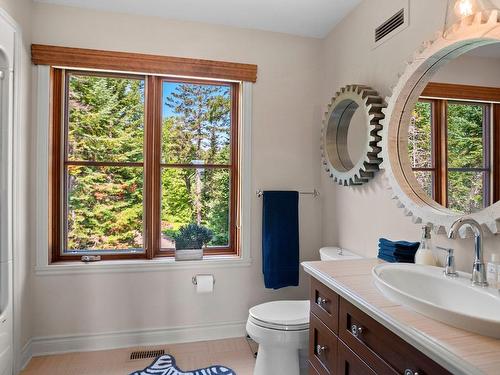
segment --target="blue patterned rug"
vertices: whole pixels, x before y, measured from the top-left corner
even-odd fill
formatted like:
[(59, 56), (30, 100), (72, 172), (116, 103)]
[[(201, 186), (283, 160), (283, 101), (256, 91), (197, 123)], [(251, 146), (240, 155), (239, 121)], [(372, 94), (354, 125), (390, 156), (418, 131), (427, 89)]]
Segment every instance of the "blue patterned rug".
[(149, 366), (143, 370), (137, 371), (130, 374), (131, 375), (237, 375), (234, 371), (226, 367), (217, 365), (201, 369), (188, 371), (183, 371), (179, 369), (176, 365), (175, 358), (170, 355), (164, 355), (159, 357)]

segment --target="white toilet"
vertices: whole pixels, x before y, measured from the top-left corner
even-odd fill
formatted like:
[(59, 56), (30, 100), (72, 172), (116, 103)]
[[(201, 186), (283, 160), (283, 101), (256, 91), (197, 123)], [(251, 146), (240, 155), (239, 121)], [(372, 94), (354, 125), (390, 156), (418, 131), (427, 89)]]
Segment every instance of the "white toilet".
[(266, 303), (252, 307), (249, 311), (249, 315), (246, 328), (248, 334), (259, 346), (254, 375), (299, 375), (301, 367), (305, 370), (307, 366), (299, 360), (299, 350), (308, 350), (310, 304), (308, 300), (304, 301), (278, 301)]
[[(308, 374), (307, 361), (309, 334), (310, 301), (280, 301), (270, 302), (255, 306), (250, 309), (246, 327), (247, 333), (259, 346), (254, 375), (291, 375)], [(336, 247), (325, 247), (320, 249), (320, 256), (322, 261), (334, 261), (363, 258), (353, 252)]]

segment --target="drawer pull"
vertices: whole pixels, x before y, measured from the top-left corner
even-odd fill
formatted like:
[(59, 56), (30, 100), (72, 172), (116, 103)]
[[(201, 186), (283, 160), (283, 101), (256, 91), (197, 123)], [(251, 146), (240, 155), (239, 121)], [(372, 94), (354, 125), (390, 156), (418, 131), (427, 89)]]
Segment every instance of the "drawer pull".
[(329, 302), (328, 299), (322, 298), (323, 297), (318, 297), (316, 301), (317, 305), (321, 306), (321, 307), (325, 305)]
[(328, 349), (328, 347), (326, 346), (322, 346), (318, 344), (316, 347), (316, 351), (317, 355), (321, 355), (325, 353)]
[(404, 372), (404, 375), (419, 375), (419, 373), (418, 372), (414, 372), (414, 371), (410, 369), (406, 369)]
[[(351, 333), (357, 338), (363, 333), (363, 329), (362, 327), (355, 324), (354, 323), (351, 327)], [(406, 372), (405, 375), (407, 375)]]

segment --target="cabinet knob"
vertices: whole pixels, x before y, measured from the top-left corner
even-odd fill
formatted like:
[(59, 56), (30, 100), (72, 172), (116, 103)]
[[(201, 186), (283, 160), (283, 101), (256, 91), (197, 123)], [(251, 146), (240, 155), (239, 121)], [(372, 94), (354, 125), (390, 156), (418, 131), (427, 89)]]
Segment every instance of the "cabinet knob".
[(419, 375), (419, 373), (410, 369), (406, 369), (404, 372), (404, 375)]
[(328, 350), (328, 347), (327, 346), (323, 346), (319, 344), (316, 347), (316, 351), (317, 355), (320, 355), (324, 353)]
[[(363, 332), (363, 327), (359, 326), (355, 324), (354, 323), (351, 327), (351, 332), (355, 337), (359, 337)], [(405, 375), (407, 375), (406, 372)]]
[(319, 296), (316, 301), (317, 305), (322, 306), (327, 304), (328, 302), (328, 300)]

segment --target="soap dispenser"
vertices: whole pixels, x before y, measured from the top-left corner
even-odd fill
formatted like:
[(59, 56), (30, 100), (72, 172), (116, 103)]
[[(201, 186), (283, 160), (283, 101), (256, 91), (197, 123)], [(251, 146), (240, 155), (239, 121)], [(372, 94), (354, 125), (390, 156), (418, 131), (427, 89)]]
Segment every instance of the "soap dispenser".
[(423, 226), (422, 229), (422, 236), (421, 240), (420, 245), (415, 255), (415, 263), (423, 265), (436, 266), (436, 260), (432, 251), (431, 234), (431, 228), (428, 226)]

